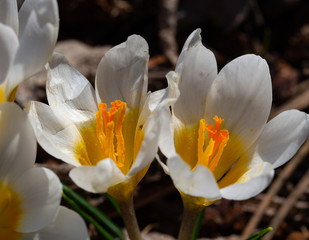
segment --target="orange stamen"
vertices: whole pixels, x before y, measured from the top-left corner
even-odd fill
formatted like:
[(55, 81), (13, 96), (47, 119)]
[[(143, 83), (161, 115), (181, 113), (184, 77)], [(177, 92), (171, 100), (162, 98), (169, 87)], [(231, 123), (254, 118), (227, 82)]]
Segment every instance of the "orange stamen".
[(119, 100), (115, 100), (117, 101), (111, 103), (112, 107), (107, 112), (107, 105), (104, 103), (99, 103), (98, 107), (99, 109), (96, 114), (97, 125), (96, 129), (98, 138), (106, 157), (113, 159), (118, 167), (123, 167), (125, 159), (125, 147), (124, 140), (122, 132), (122, 124), (125, 116), (126, 110), (126, 103)]
[[(193, 172), (198, 164), (202, 164), (209, 168), (213, 172), (218, 164), (219, 161), (225, 147), (229, 139), (229, 133), (226, 129), (220, 130), (221, 123), (223, 122), (223, 119), (219, 118), (216, 115), (213, 119), (215, 120), (215, 125), (206, 125), (204, 119), (201, 119), (199, 128), (198, 137), (198, 160), (195, 167), (192, 170)], [(205, 130), (207, 130), (209, 138), (208, 144), (209, 145), (205, 146)]]

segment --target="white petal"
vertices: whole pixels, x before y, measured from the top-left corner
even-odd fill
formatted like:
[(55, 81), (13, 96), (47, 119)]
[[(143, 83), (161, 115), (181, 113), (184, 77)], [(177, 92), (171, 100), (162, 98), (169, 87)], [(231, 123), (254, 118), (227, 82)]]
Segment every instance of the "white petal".
[[(97, 166), (81, 166), (75, 168), (70, 171), (69, 175), (70, 177), (76, 185), (86, 191), (94, 193), (102, 193), (106, 192), (107, 188), (108, 187), (101, 187), (101, 183), (99, 180), (100, 176), (97, 176)], [(101, 177), (108, 179), (111, 178), (112, 171), (107, 171), (104, 176)]]
[[(168, 144), (169, 152), (175, 155), (174, 142), (170, 131), (171, 131), (170, 113), (169, 106), (176, 101), (179, 94), (177, 87), (178, 75), (172, 71), (167, 74), (168, 82), (168, 86), (167, 88), (150, 94), (146, 100), (142, 111), (140, 116), (138, 125), (144, 125), (145, 127), (144, 139), (141, 146), (140, 150), (134, 163), (127, 175), (132, 176), (144, 168), (151, 163), (154, 159), (158, 149), (159, 141), (163, 144)], [(164, 146), (161, 147), (165, 150)]]
[(166, 109), (162, 109), (160, 116), (160, 128), (159, 145), (160, 149), (164, 155), (168, 158), (169, 158), (175, 155), (176, 153), (175, 145), (173, 136), (172, 121), (172, 117), (169, 108), (164, 108)]
[(95, 166), (83, 166), (75, 168), (70, 171), (69, 175), (73, 182), (81, 188), (89, 192), (98, 193), (103, 193), (107, 191), (109, 187), (113, 186), (119, 183), (128, 181), (129, 179), (128, 177), (124, 176), (113, 161), (113, 160), (108, 158), (101, 161)]
[(179, 76), (176, 72), (170, 71), (166, 76), (168, 83), (168, 87), (164, 89), (158, 90), (150, 94), (149, 101), (149, 110), (153, 112), (159, 105), (163, 106), (168, 107), (175, 103), (176, 102), (178, 98), (180, 93), (178, 87)]
[(224, 119), (223, 126), (229, 130), (230, 134), (236, 135), (250, 146), (259, 135), (267, 120), (270, 110), (272, 97), (271, 82), (268, 65), (264, 59), (254, 55), (244, 55), (234, 60), (228, 64), (221, 70), (214, 83), (207, 99), (207, 107), (206, 111), (209, 115), (208, 119), (212, 118), (216, 115)]
[(241, 176), (238, 183), (233, 184), (221, 189), (221, 193), (223, 198), (234, 200), (244, 200), (248, 199), (257, 195), (261, 192), (269, 185), (272, 180), (274, 175), (274, 171), (270, 163), (260, 161), (260, 162), (250, 167), (250, 169)]
[(147, 64), (149, 59), (147, 42), (141, 37), (136, 35), (131, 35), (127, 41), (109, 50), (103, 57), (98, 67), (95, 83), (98, 102), (104, 102), (108, 103), (118, 100), (126, 102), (130, 108), (139, 108), (146, 98), (146, 94), (148, 82)]
[(75, 125), (68, 125), (64, 122), (60, 122), (58, 118), (54, 114), (54, 113), (48, 105), (38, 102), (29, 102), (26, 107), (26, 111), (27, 111), (34, 129), (36, 137), (39, 143), (44, 149), (47, 152), (53, 156), (75, 166), (79, 166), (80, 164), (75, 157), (75, 153), (74, 150), (76, 146), (76, 141), (81, 138), (78, 130)]
[(208, 118), (212, 118), (216, 115), (224, 119), (224, 127), (228, 129), (230, 133), (236, 135), (243, 140), (249, 141), (248, 145), (250, 146), (260, 133), (266, 122), (270, 111), (272, 97), (271, 88), (271, 82), (268, 65), (264, 59), (254, 55), (244, 55), (234, 60), (228, 64), (221, 70), (214, 83), (207, 99), (207, 107), (206, 112), (210, 114)]
[(0, 157), (0, 179), (15, 179), (22, 173), (28, 169), (32, 167), (35, 161), (36, 153), (36, 140), (31, 126), (26, 113), (19, 108), (16, 104), (7, 102), (0, 104)]
[(7, 25), (14, 30), (15, 34), (18, 32), (18, 16), (17, 1), (13, 0), (1, 0), (0, 3), (0, 23)]
[(48, 101), (50, 106), (57, 116), (57, 117), (63, 121), (71, 121), (75, 123), (87, 121), (94, 116), (97, 110), (97, 105), (94, 90), (89, 81), (80, 73), (70, 65), (63, 55), (55, 53), (49, 63), (48, 69), (48, 78), (46, 86), (47, 95)]
[[(147, 166), (153, 161), (158, 150), (158, 145), (160, 129), (160, 115), (161, 111), (157, 110), (157, 111), (149, 116), (149, 119), (145, 122), (144, 127), (145, 127), (144, 138), (134, 163), (127, 175), (127, 176), (131, 177), (132, 176), (143, 169)], [(139, 123), (138, 126), (140, 125)]]
[(202, 118), (205, 111), (205, 101), (211, 85), (217, 74), (217, 64), (213, 53), (202, 45), (200, 33), (200, 28), (191, 34), (187, 40), (181, 53), (177, 63), (176, 69), (175, 71), (180, 75), (179, 86), (180, 95), (173, 108), (174, 112), (178, 119), (179, 119), (186, 124), (195, 124)]
[(307, 114), (303, 112), (296, 110), (289, 110), (291, 111), (286, 111), (280, 114), (268, 123), (266, 125), (257, 143), (257, 151), (260, 156), (263, 160), (273, 164), (273, 167), (276, 168), (287, 162), (291, 157), (293, 157), (303, 143), (307, 138), (309, 134), (309, 118)]
[[(0, 23), (0, 50), (1, 54), (0, 61), (0, 86), (6, 79), (13, 61), (18, 47), (18, 40), (16, 34), (11, 28)], [(0, 19), (1, 17), (1, 9), (0, 11)], [(10, 2), (16, 2), (11, 0), (10, 0)], [(0, 4), (0, 10), (1, 8), (1, 2)]]
[(220, 178), (231, 166), (239, 156), (251, 146), (260, 134), (266, 123), (270, 111), (272, 96), (271, 81), (268, 66), (265, 60), (255, 55), (244, 55), (234, 60), (225, 66), (219, 73), (212, 86), (207, 99), (206, 110), (206, 122), (213, 124), (215, 122), (211, 119), (216, 115), (224, 120), (221, 126), (229, 131), (230, 139), (234, 139), (229, 141), (223, 154), (220, 160), (225, 162), (225, 167), (220, 168), (221, 172), (215, 174)]
[(173, 181), (176, 188), (182, 192), (191, 196), (207, 198), (208, 201), (214, 201), (220, 199), (221, 195), (218, 186), (214, 177), (208, 168), (207, 168), (202, 165), (198, 165), (196, 169), (192, 171), (189, 165), (187, 165), (177, 154), (173, 157), (168, 159), (167, 164), (170, 171), (170, 175)]
[(57, 39), (59, 26), (58, 6), (56, 0), (26, 0), (19, 11), (19, 22), (20, 26), (19, 31), (19, 38), (20, 46), (16, 54), (16, 57), (13, 66), (8, 87), (9, 91), (7, 94), (8, 96), (12, 90), (25, 79), (26, 79), (40, 71), (48, 60), (52, 53)]
[(64, 240), (89, 240), (87, 229), (84, 221), (77, 213), (65, 207), (60, 206), (56, 216), (52, 223), (51, 223), (46, 227), (38, 232), (34, 233), (27, 234), (23, 234), (22, 240), (57, 240), (55, 239)]
[(47, 169), (43, 168), (31, 168), (22, 175), (14, 184), (13, 189), (20, 195), (22, 204), (23, 213), (22, 218), (20, 224), (16, 230), (22, 232), (30, 232), (37, 231), (49, 224), (54, 218), (61, 200), (62, 188), (61, 184), (57, 176), (51, 171)]
[(172, 127), (170, 107), (177, 99), (179, 95), (179, 92), (177, 87), (178, 75), (177, 73), (170, 71), (166, 76), (168, 80), (168, 87), (165, 89), (159, 90), (150, 94), (146, 100), (145, 104), (140, 116), (140, 121), (146, 121), (151, 113), (156, 111), (160, 112), (155, 114), (159, 120), (158, 125), (154, 126), (157, 132), (160, 128), (159, 138), (159, 142), (160, 147), (163, 152), (167, 157), (172, 156), (176, 154), (174, 144), (172, 133)]
[[(166, 76), (168, 83), (168, 88), (160, 90), (151, 93), (145, 103), (145, 106), (141, 114), (141, 119), (145, 113), (145, 109), (147, 109), (146, 104), (149, 108), (149, 112), (156, 112), (156, 117), (160, 120), (156, 124), (158, 125), (153, 126), (157, 132), (159, 128), (159, 138), (158, 143), (160, 148), (164, 155), (168, 157), (176, 155), (172, 133), (172, 127), (170, 106), (175, 103), (175, 102), (179, 96), (178, 83), (179, 77), (177, 73), (170, 71)], [(162, 161), (161, 162), (157, 154), (157, 159), (159, 163), (167, 174), (169, 172), (168, 168)], [(147, 114), (144, 118), (148, 118)]]

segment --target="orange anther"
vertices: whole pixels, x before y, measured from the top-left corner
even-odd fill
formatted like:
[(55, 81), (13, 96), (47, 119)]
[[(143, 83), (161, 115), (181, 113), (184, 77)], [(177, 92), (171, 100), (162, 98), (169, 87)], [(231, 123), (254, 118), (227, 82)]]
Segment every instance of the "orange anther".
[[(216, 115), (213, 119), (215, 120), (215, 125), (206, 125), (204, 119), (200, 119), (200, 125), (198, 135), (198, 160), (196, 165), (202, 164), (209, 168), (213, 172), (218, 163), (229, 138), (229, 132), (224, 129), (220, 130), (220, 126), (224, 119), (218, 118)], [(208, 144), (205, 147), (205, 130), (207, 130), (209, 138)], [(196, 166), (192, 169), (194, 171)]]
[(99, 109), (96, 114), (97, 126), (97, 136), (104, 152), (106, 156), (114, 160), (118, 167), (123, 167), (125, 158), (124, 153), (124, 140), (122, 132), (122, 124), (125, 116), (126, 110), (126, 103), (119, 100), (116, 101), (111, 103), (111, 107), (107, 112), (107, 105), (104, 103), (99, 103), (98, 107)]

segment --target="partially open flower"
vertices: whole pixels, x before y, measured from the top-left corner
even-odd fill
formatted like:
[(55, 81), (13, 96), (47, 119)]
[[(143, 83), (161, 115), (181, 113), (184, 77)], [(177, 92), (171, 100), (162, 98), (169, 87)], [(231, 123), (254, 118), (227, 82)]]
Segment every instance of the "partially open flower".
[(45, 150), (52, 155), (70, 164), (81, 167), (73, 169), (70, 173), (71, 178), (81, 187), (90, 192), (108, 192), (116, 198), (119, 192), (120, 198), (129, 196), (146, 172), (157, 151), (158, 145), (158, 127), (159, 121), (154, 115), (148, 104), (150, 97), (147, 93), (148, 78), (147, 74), (148, 54), (148, 46), (145, 40), (139, 36), (133, 35), (125, 42), (113, 48), (106, 53), (99, 64), (96, 77), (95, 91), (91, 85), (82, 75), (69, 65), (62, 55), (55, 54), (49, 63), (48, 70), (47, 93), (49, 106), (38, 102), (29, 103), (28, 110), (31, 117), (38, 141)]
[(217, 65), (213, 54), (201, 44), (200, 30), (196, 30), (189, 37), (185, 44), (177, 63), (176, 69), (173, 75), (177, 78), (180, 94), (176, 103), (172, 105), (171, 130), (163, 133), (160, 147), (163, 153), (168, 157), (167, 168), (175, 185), (187, 201), (206, 206), (221, 198), (238, 200), (247, 199), (256, 195), (266, 188), (272, 180), (275, 168), (280, 166), (289, 160), (296, 152), (309, 135), (309, 119), (306, 113), (295, 110), (285, 111), (267, 123), (271, 107), (272, 97), (271, 80), (267, 63), (264, 59), (254, 55), (245, 55), (237, 58), (229, 63), (217, 74)]
[(1, 54), (0, 59), (0, 103), (7, 101), (14, 101), (17, 88), (20, 83), (38, 72), (43, 68), (51, 55), (55, 46), (58, 35), (59, 24), (58, 7), (56, 0), (25, 0), (18, 13), (17, 0), (0, 0), (0, 50)]
[[(32, 235), (37, 235), (39, 239), (49, 239), (56, 234), (62, 239), (88, 239), (86, 226), (82, 219), (75, 213), (66, 209), (59, 208), (62, 191), (62, 187), (58, 178), (54, 173), (47, 169), (43, 168), (33, 168), (36, 154), (36, 140), (31, 126), (27, 116), (15, 103), (1, 103), (0, 108), (0, 179), (0, 239), (33, 239)], [(67, 228), (60, 226), (61, 221), (60, 217), (72, 220), (66, 224)], [(74, 232), (69, 231), (73, 225), (78, 229)]]

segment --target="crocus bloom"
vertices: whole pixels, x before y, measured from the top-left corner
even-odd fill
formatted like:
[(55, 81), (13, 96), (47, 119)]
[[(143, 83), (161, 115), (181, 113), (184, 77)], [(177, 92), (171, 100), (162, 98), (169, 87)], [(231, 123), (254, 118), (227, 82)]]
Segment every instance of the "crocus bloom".
[(162, 133), (162, 139), (159, 144), (162, 152), (168, 157), (166, 169), (169, 173), (175, 185), (186, 200), (206, 206), (221, 198), (240, 200), (247, 199), (256, 195), (266, 188), (272, 180), (274, 173), (274, 169), (288, 161), (296, 152), (309, 135), (309, 122), (307, 114), (296, 110), (290, 110), (282, 113), (268, 122), (272, 99), (272, 93), (271, 80), (268, 66), (265, 60), (255, 55), (245, 55), (237, 58), (229, 63), (217, 74), (217, 66), (213, 53), (202, 45), (199, 28), (191, 34), (185, 44), (178, 60), (175, 72), (169, 74), (178, 79), (179, 98), (172, 106), (171, 126), (170, 130)]
[(148, 78), (147, 74), (148, 54), (148, 46), (145, 40), (139, 36), (133, 35), (125, 42), (109, 50), (102, 59), (98, 67), (95, 82), (95, 91), (92, 86), (80, 73), (70, 66), (63, 56), (55, 54), (49, 63), (47, 84), (46, 88), (49, 106), (38, 102), (31, 102), (28, 106), (29, 114), (32, 118), (37, 138), (41, 146), (50, 154), (74, 166), (82, 166), (71, 170), (70, 175), (77, 185), (90, 192), (104, 192), (108, 191), (116, 198), (114, 190), (122, 195), (129, 195), (146, 172), (157, 151), (158, 145), (158, 121), (148, 106), (149, 97), (147, 93)]
[[(53, 172), (45, 168), (33, 167), (35, 161), (36, 151), (36, 140), (31, 126), (26, 113), (13, 103), (1, 103), (0, 108), (0, 180), (0, 239), (68, 239), (88, 239), (86, 226), (82, 219), (75, 213), (65, 208), (59, 207), (62, 191), (62, 187), (58, 178)], [(64, 227), (63, 220), (69, 220)], [(72, 231), (73, 225), (75, 229)]]
[(17, 0), (0, 0), (0, 50), (1, 54), (0, 59), (0, 103), (7, 101), (14, 101), (17, 88), (22, 81), (30, 77), (41, 70), (44, 66), (52, 53), (57, 39), (59, 26), (58, 7), (56, 0), (25, 0), (18, 13)]

